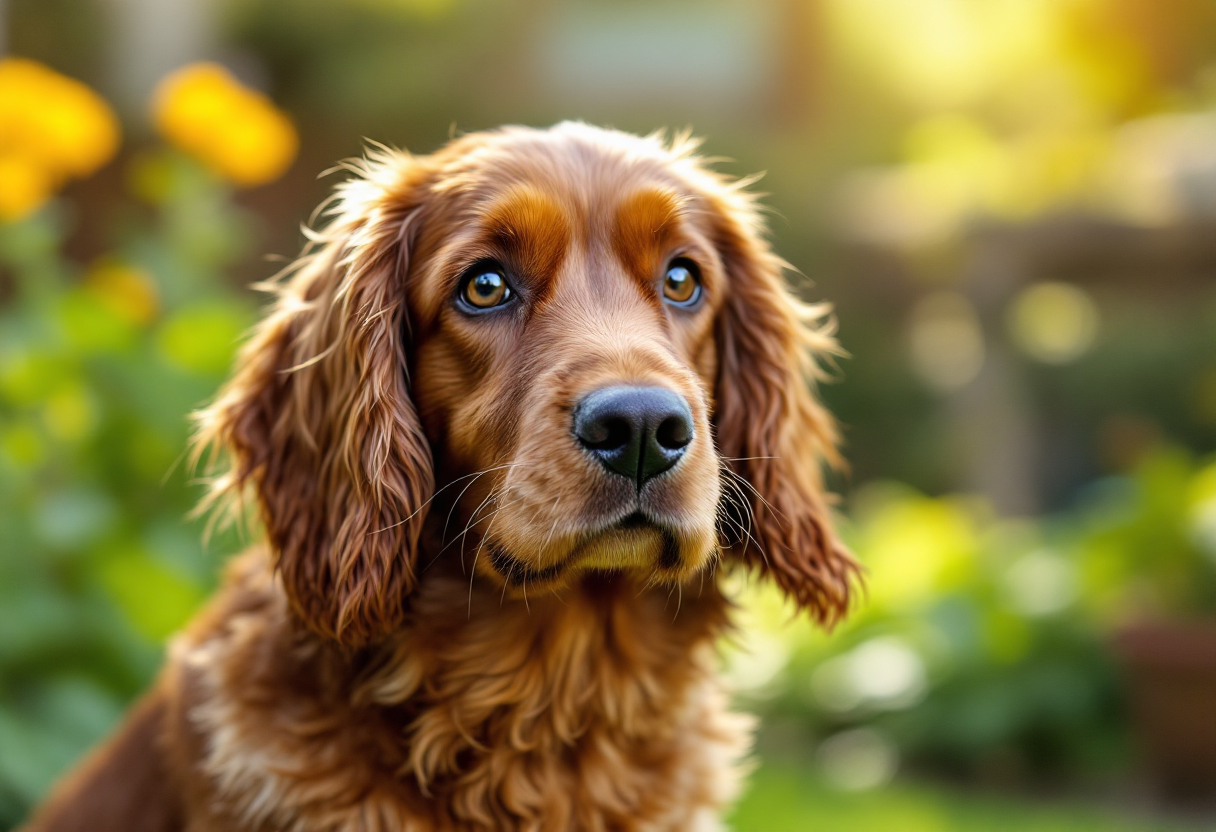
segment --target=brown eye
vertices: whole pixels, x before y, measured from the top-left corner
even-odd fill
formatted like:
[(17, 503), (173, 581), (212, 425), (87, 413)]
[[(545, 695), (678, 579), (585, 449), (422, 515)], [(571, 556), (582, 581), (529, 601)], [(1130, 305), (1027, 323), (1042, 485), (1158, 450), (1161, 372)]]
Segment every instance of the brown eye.
[(474, 310), (486, 310), (502, 305), (511, 298), (512, 293), (502, 269), (493, 264), (483, 264), (469, 271), (463, 282), (460, 297), (462, 301)]
[(694, 262), (686, 258), (678, 258), (670, 263), (664, 278), (663, 289), (664, 296), (671, 304), (679, 306), (691, 306), (699, 300), (701, 293), (699, 270)]

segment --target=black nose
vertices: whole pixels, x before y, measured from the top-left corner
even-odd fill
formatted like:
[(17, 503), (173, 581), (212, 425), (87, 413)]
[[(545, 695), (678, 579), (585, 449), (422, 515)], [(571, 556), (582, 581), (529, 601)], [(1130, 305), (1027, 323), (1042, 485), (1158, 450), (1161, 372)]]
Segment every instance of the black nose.
[(692, 416), (684, 397), (662, 387), (614, 386), (591, 392), (578, 403), (574, 412), (574, 431), (581, 444), (592, 453), (611, 471), (631, 479), (639, 490), (648, 481), (676, 464), (693, 438)]

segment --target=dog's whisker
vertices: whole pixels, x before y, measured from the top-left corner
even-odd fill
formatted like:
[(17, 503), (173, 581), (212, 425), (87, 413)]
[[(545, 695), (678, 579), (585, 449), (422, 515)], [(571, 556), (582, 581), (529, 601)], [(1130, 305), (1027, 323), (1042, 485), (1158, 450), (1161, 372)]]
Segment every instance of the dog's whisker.
[(448, 545), (462, 537), (481, 520), (488, 518), (492, 514), (478, 515), (487, 505), (495, 505), (494, 512), (504, 507), (501, 498), (509, 491), (510, 487), (504, 484), (492, 489), (474, 509), (468, 522), (463, 529), (452, 538)]
[(550, 531), (541, 547), (542, 551), (546, 549), (551, 541), (552, 537), (556, 530), (560, 517), (558, 510), (559, 504), (563, 496), (559, 495), (555, 500), (554, 504), (551, 510), (554, 514), (554, 519)]
[(503, 583), (502, 593), (500, 597), (500, 608), (504, 604), (506, 592), (509, 586), (515, 570), (515, 566), (513, 562), (505, 577)]
[(463, 544), (469, 531), (478, 523), (495, 515), (498, 511), (508, 506), (498, 506), (491, 512), (483, 516), (478, 516), (478, 512), (490, 501), (498, 495), (492, 493), (475, 509), (468, 525), (458, 534), (441, 547), (434, 557), (430, 560), (424, 570), (428, 569), (449, 549), (457, 543), (461, 543), (461, 556), (462, 574), (464, 570), (464, 549)]
[(551, 585), (549, 589), (550, 594), (560, 603), (565, 607), (569, 608), (569, 604), (562, 597), (559, 591), (559, 587), (556, 585)]
[(490, 523), (482, 537), (477, 549), (474, 554), (469, 577), (469, 600), (468, 615), (471, 620), (471, 610), (473, 591), (473, 581), (476, 571), (476, 563), (484, 545), (492, 530), (493, 524), (499, 512), (502, 510), (503, 506), (499, 506), (495, 511), (490, 519)]
[[(492, 467), (456, 478), (438, 489), (416, 509), (403, 519), (387, 526), (367, 532), (369, 536), (393, 529), (408, 522), (415, 516), (428, 507), (443, 491), (464, 480), (473, 477), (474, 481), (487, 473), (524, 464), (525, 463), (509, 463), (504, 465)], [(460, 496), (463, 496), (463, 489)]]
[[(458, 540), (463, 540), (466, 536), (477, 524), (486, 520), (492, 520), (500, 512), (505, 509), (517, 505), (522, 502), (522, 498), (506, 503), (499, 502), (503, 492), (497, 492), (486, 499), (496, 504), (493, 510), (488, 513), (471, 519), (469, 523), (456, 538), (447, 545), (450, 545)], [(486, 504), (487, 501), (483, 501), (482, 506)]]
[(445, 538), (452, 514), (459, 505), (461, 500), (470, 487), (483, 475), (495, 471), (517, 467), (526, 467), (528, 463), (522, 463), (514, 460), (513, 462), (485, 469), (476, 473), (475, 475), (465, 475), (475, 477), (472, 481), (465, 486), (453, 502), (446, 518), (443, 530), (441, 533), (441, 540)]
[(470, 520), (463, 530), (453, 541), (458, 539), (462, 541), (461, 554), (461, 561), (462, 573), (464, 570), (464, 557), (463, 542), (467, 533), (476, 523), (480, 521), (479, 512), (488, 504), (494, 502), (497, 498), (497, 491), (491, 491), (474, 510), (470, 516)]
[[(761, 554), (766, 566), (769, 565), (767, 553), (764, 548), (754, 536), (752, 532), (755, 523), (754, 510), (750, 500), (748, 500), (740, 487), (740, 482), (755, 491), (754, 487), (738, 474), (723, 466), (723, 470), (728, 476), (725, 482), (731, 487), (738, 498), (737, 504), (744, 510), (747, 521), (747, 528), (739, 527), (744, 533), (747, 540), (755, 544)], [(742, 554), (746, 554), (747, 542), (746, 543)]]
[[(464, 540), (464, 532), (446, 543), (427, 564), (423, 571), (429, 570), (444, 552), (457, 542)], [(477, 515), (486, 504), (495, 497), (495, 493), (491, 492), (473, 511), (470, 522), (465, 528), (465, 532), (480, 519)], [(461, 556), (462, 573), (464, 571), (463, 552), (463, 547), (462, 545)]]
[(724, 466), (722, 470), (727, 476), (724, 482), (736, 497), (734, 504), (740, 507), (746, 520), (746, 526), (733, 517), (729, 520), (744, 537), (744, 549), (741, 555), (746, 555), (747, 548), (752, 542), (756, 545), (767, 565), (768, 561), (767, 554), (762, 546), (752, 533), (754, 526), (754, 511), (750, 502), (739, 486), (738, 482), (743, 480), (739, 475)]
[(776, 520), (787, 519), (784, 514), (771, 505), (771, 503), (745, 478), (740, 475), (736, 472), (731, 471), (731, 473), (737, 481), (748, 488), (774, 516)]

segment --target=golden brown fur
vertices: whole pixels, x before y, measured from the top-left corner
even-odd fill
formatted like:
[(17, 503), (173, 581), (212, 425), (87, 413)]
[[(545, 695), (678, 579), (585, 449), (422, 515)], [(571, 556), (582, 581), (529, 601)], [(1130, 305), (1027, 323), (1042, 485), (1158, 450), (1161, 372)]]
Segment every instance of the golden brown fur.
[[(200, 418), (199, 446), (223, 449), (212, 498), (256, 501), (267, 541), (234, 561), (218, 596), (173, 643), (161, 679), (119, 735), (61, 784), (31, 822), (29, 830), (105, 829), (378, 832), (382, 830), (711, 830), (736, 788), (736, 767), (747, 746), (747, 720), (730, 714), (714, 670), (714, 642), (728, 627), (729, 604), (717, 589), (716, 570), (738, 563), (771, 577), (807, 614), (828, 625), (846, 611), (856, 567), (833, 536), (820, 483), (820, 462), (835, 461), (835, 428), (809, 388), (835, 344), (819, 322), (826, 311), (791, 299), (749, 196), (691, 155), (694, 147), (565, 123), (547, 131), (513, 128), (461, 137), (430, 157), (376, 151), (337, 192), (332, 222), (276, 287), (277, 303), (242, 352), (233, 378)], [(686, 399), (695, 432), (678, 465), (643, 486), (603, 471), (571, 435), (571, 411), (588, 392), (619, 383), (664, 387)], [(464, 315), (453, 300), (467, 266), (492, 256), (518, 281), (519, 301), (492, 316)], [(659, 287), (667, 264), (678, 255), (698, 264), (705, 298), (695, 309), (669, 309)]]

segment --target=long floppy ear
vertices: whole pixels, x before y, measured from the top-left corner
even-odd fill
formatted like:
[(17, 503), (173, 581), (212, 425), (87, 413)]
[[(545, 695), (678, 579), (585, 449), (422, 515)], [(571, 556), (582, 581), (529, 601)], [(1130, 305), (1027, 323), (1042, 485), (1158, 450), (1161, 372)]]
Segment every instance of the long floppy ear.
[(339, 187), (331, 226), (315, 236), (313, 247), (271, 286), (277, 301), (238, 356), (235, 373), (212, 406), (198, 414), (197, 453), (208, 447), (226, 449), (227, 467), (214, 480), (211, 498), (239, 497), (252, 485), (281, 579), (294, 612), (315, 632), (352, 647), (370, 644), (390, 632), (404, 618), (403, 599), (416, 586), (415, 553), (433, 483), (432, 457), (407, 387), (405, 282), (411, 225), (418, 214), (406, 184), (414, 162), (408, 156), (386, 152), (354, 167), (359, 176)]
[(727, 272), (728, 295), (718, 321), (719, 356), (714, 421), (719, 448), (727, 465), (749, 485), (726, 489), (736, 501), (730, 508), (739, 533), (727, 542), (731, 551), (751, 566), (772, 577), (790, 598), (822, 624), (830, 626), (846, 613), (860, 568), (833, 531), (820, 466), (842, 464), (837, 450), (838, 434), (834, 419), (814, 396), (812, 386), (824, 377), (820, 361), (839, 353), (826, 306), (806, 306), (792, 297), (783, 280), (784, 262), (773, 253), (761, 235), (761, 224), (750, 197), (733, 185), (713, 197), (719, 219), (716, 242)]

